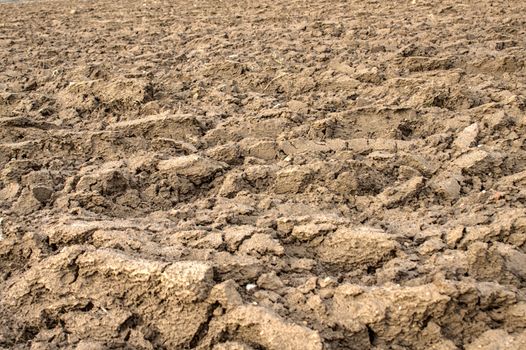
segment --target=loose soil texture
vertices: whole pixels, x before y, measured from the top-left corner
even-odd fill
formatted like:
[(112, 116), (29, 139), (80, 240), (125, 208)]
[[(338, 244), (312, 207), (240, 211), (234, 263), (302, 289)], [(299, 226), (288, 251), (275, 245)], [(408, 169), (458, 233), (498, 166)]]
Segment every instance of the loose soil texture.
[(525, 0), (267, 1), (94, 1), (11, 2), (0, 6), (0, 349), (212, 349), (216, 350), (351, 349), (526, 349), (526, 16)]

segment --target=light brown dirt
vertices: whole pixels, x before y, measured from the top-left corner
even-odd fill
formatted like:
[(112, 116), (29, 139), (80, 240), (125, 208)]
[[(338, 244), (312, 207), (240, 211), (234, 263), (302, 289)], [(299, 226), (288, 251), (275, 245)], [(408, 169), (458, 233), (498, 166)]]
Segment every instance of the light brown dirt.
[(48, 1), (0, 5), (0, 349), (271, 349), (526, 349), (526, 149), (526, 2), (517, 0), (439, 1), (230, 1)]

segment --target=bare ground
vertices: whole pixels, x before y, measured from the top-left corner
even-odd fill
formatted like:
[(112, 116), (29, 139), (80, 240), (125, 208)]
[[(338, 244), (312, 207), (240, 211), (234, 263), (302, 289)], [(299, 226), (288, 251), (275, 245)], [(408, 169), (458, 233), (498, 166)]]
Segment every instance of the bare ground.
[(525, 142), (526, 120), (526, 2), (517, 0), (441, 1), (132, 1), (49, 1), (0, 5), (0, 349), (276, 349), (526, 349), (526, 159)]

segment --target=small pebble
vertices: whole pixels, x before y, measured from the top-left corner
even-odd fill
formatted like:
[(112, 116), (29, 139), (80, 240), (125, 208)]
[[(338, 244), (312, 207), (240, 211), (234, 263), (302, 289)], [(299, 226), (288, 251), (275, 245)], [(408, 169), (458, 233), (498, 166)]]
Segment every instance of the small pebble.
[(253, 289), (257, 288), (257, 285), (253, 284), (247, 284), (246, 286), (246, 290), (249, 291), (253, 290)]

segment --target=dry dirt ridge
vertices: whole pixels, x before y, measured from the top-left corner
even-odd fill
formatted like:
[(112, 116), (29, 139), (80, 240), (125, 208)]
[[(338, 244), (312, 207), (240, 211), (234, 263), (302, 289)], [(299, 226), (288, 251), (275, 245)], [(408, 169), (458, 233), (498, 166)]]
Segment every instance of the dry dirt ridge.
[(526, 149), (526, 2), (518, 0), (436, 1), (326, 1), (48, 1), (0, 5), (0, 349), (205, 349), (224, 350), (417, 349), (526, 350)]

